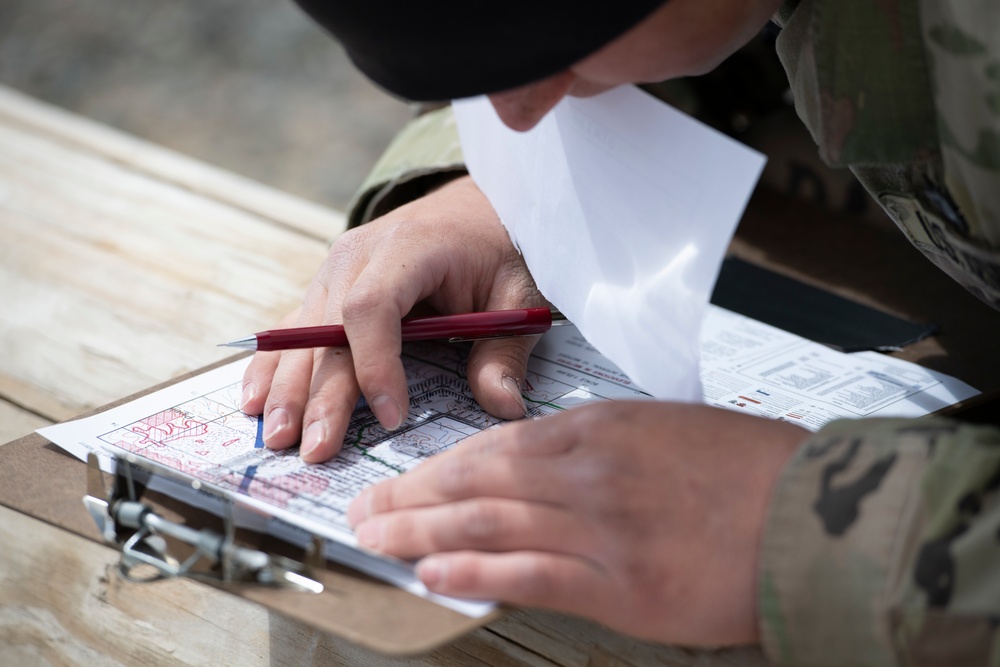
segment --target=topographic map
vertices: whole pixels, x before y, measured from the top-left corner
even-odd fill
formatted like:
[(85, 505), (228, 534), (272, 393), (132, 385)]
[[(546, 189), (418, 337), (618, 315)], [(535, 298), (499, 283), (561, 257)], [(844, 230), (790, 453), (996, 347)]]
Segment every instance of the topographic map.
[[(402, 355), (409, 385), (410, 408), (403, 427), (391, 433), (382, 428), (362, 398), (350, 422), (340, 455), (325, 464), (302, 463), (296, 447), (279, 452), (266, 449), (262, 439), (262, 419), (240, 412), (241, 378), (249, 359), (241, 359), (75, 424), (72, 437), (59, 437), (59, 432), (46, 434), (82, 459), (88, 452), (129, 454), (199, 482), (199, 488), (242, 503), (252, 499), (254, 506), (313, 533), (354, 545), (353, 535), (344, 518), (348, 504), (361, 489), (383, 479), (400, 474), (471, 435), (502, 423), (477, 406), (466, 379), (467, 344), (424, 342), (407, 344)], [(530, 418), (541, 417), (592, 401), (644, 397), (631, 381), (590, 347), (572, 327), (547, 334), (531, 359), (523, 393)]]

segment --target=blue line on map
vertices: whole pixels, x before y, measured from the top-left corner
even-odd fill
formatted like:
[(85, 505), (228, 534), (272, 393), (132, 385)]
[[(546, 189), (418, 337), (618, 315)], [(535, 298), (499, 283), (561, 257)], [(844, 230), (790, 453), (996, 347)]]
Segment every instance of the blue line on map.
[[(257, 465), (250, 465), (245, 471), (244, 476), (240, 484), (239, 491), (247, 495), (249, 486), (257, 470)], [(263, 417), (258, 417), (255, 443), (254, 447), (259, 449), (264, 448), (263, 433)]]
[(265, 448), (263, 437), (263, 416), (258, 417), (256, 437), (255, 443), (254, 447), (260, 449)]
[(248, 489), (257, 470), (257, 465), (252, 465), (247, 468), (244, 474), (244, 477), (240, 485), (239, 491), (244, 494), (248, 494)]

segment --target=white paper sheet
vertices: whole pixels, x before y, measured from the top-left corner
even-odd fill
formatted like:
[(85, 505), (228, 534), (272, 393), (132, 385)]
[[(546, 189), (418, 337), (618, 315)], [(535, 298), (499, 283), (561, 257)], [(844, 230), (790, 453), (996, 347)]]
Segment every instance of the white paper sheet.
[(628, 374), (642, 388), (658, 398), (689, 401), (700, 400), (698, 335), (700, 324), (726, 248), (765, 162), (764, 157), (629, 85), (586, 99), (566, 98), (531, 131), (522, 134), (504, 127), (485, 97), (454, 102), (464, 155), (472, 177), (490, 200), (524, 258), (542, 293), (573, 321), (591, 344)]
[(977, 395), (977, 390), (956, 378), (877, 352), (843, 353), (785, 331), (710, 304), (701, 333), (701, 367), (705, 404), (795, 423), (814, 432), (831, 420), (877, 417), (913, 418), (926, 415)]

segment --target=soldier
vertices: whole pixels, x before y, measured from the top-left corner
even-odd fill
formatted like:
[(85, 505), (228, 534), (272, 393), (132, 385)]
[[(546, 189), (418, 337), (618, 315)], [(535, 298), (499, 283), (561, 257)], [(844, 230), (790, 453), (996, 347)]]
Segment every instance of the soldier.
[[(610, 402), (482, 433), (406, 475), (367, 490), (354, 501), (349, 516), (361, 543), (403, 558), (419, 558), (418, 574), (432, 591), (552, 608), (586, 616), (631, 635), (667, 642), (714, 645), (761, 641), (768, 656), (779, 664), (1000, 664), (1000, 431), (944, 419), (840, 421), (811, 435), (789, 424), (691, 404)], [(589, 95), (615, 86), (707, 72), (757, 34), (770, 18), (783, 27), (776, 45), (799, 111), (826, 162), (849, 167), (909, 239), (936, 264), (987, 303), (1000, 308), (1000, 7), (990, 0), (792, 0), (624, 0), (607, 6), (577, 2), (505, 3), (485, 8), (466, 3), (299, 2), (341, 41), (361, 70), (392, 93), (414, 100), (446, 100), (485, 92), (508, 127), (528, 130), (565, 95)], [(337, 239), (303, 302), (285, 325), (343, 321), (351, 341), (351, 354), (258, 354), (244, 379), (245, 411), (265, 415), (265, 441), (276, 449), (300, 442), (303, 459), (319, 462), (335, 455), (359, 392), (363, 392), (383, 426), (400, 426), (407, 398), (399, 352), (398, 320), (420, 300), (443, 312), (521, 307), (546, 304), (488, 202), (464, 173), (457, 137), (447, 108), (421, 116), (403, 131), (367, 180), (350, 215), (357, 228)], [(520, 390), (531, 340), (478, 342), (469, 361), (469, 381), (483, 408), (506, 419), (524, 415)]]

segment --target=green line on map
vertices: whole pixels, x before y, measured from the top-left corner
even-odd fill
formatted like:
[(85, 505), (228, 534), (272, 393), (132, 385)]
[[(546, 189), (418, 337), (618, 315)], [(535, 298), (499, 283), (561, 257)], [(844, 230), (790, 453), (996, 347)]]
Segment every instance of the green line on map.
[(352, 446), (359, 447), (364, 433), (367, 427), (364, 426), (360, 426), (357, 436), (354, 443), (352, 443)]
[(557, 410), (562, 411), (566, 409), (561, 406), (548, 402), (544, 401), (535, 400), (526, 395), (522, 394), (522, 396), (525, 400), (538, 405), (542, 405), (550, 407)]
[(364, 448), (360, 448), (360, 452), (363, 457), (375, 462), (379, 463), (395, 471), (400, 474), (403, 474), (405, 471), (401, 468), (385, 461), (380, 458), (375, 456), (371, 454)]
[(381, 464), (401, 474), (406, 471), (378, 457), (371, 454), (366, 447), (360, 445), (366, 426), (361, 426), (354, 442), (349, 445), (359, 451), (362, 457)]

